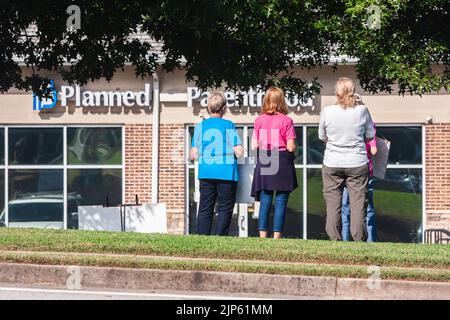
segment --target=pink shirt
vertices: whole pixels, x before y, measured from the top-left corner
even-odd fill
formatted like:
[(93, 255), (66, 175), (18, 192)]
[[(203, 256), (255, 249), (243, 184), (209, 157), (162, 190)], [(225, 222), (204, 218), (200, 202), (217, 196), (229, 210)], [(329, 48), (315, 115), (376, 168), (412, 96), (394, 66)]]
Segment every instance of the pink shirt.
[(295, 129), (294, 128), (293, 121), (290, 117), (279, 113), (274, 115), (263, 114), (256, 119), (254, 123), (254, 129), (252, 138), (257, 140), (260, 148), (266, 150), (277, 148), (281, 151), (285, 151), (287, 146), (287, 141), (291, 139), (296, 139)]
[[(373, 167), (372, 156), (370, 150), (371, 147), (375, 147), (377, 146), (376, 141), (376, 136), (374, 136), (374, 137), (370, 142), (366, 143), (366, 149), (369, 162), (369, 167), (370, 177), (374, 176), (373, 175)], [(375, 123), (373, 127), (374, 127), (375, 135), (376, 133)]]

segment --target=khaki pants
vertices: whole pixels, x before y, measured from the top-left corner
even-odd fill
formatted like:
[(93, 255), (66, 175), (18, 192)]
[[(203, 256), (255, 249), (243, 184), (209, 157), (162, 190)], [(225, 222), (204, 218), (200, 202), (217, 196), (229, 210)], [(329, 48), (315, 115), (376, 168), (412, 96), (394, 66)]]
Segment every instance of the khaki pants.
[(345, 185), (348, 191), (350, 204), (351, 217), (350, 230), (354, 241), (365, 241), (367, 237), (366, 220), (366, 214), (368, 203), (368, 165), (354, 168), (332, 168), (322, 165), (323, 191), (327, 211), (326, 228), (326, 232), (331, 240), (342, 240), (341, 233), (341, 214), (343, 189)]

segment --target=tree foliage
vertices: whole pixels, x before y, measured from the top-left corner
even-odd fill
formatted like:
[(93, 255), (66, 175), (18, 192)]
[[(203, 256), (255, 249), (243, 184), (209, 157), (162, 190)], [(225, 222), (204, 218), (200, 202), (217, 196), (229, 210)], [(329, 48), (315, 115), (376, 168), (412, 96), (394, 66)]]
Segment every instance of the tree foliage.
[[(169, 72), (181, 67), (186, 70), (186, 79), (195, 81), (202, 88), (225, 85), (229, 88), (242, 90), (259, 85), (266, 87), (275, 83), (292, 92), (305, 91), (316, 95), (321, 85), (315, 80), (310, 82), (293, 74), (294, 66), (307, 70), (333, 63), (333, 57), (344, 56), (357, 59), (356, 69), (362, 87), (369, 92), (391, 92), (397, 88), (398, 93), (420, 94), (449, 89), (450, 25), (448, 0), (304, 0), (206, 0), (100, 1), (96, 0), (56, 1), (43, 0), (35, 1), (0, 1), (0, 92), (5, 92), (13, 87), (44, 93), (49, 80), (45, 75), (50, 71), (59, 73), (69, 83), (85, 84), (89, 81), (101, 78), (111, 79), (115, 73), (129, 63), (134, 65), (136, 76), (141, 77), (151, 74), (159, 65)], [(67, 30), (67, 6), (77, 4), (81, 10), (81, 30)], [(143, 41), (129, 36), (140, 31), (147, 33), (150, 37), (163, 43), (164, 60), (160, 62), (149, 41)], [(19, 61), (32, 69), (32, 74), (24, 74)], [(26, 33), (31, 24), (38, 28), (35, 34)]]

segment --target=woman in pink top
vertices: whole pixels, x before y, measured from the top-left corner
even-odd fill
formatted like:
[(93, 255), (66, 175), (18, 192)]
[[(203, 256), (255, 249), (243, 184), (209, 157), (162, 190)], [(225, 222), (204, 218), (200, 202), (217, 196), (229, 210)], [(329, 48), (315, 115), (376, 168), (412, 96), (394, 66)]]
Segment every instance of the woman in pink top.
[(273, 194), (275, 193), (275, 206), (273, 230), (274, 238), (281, 238), (285, 220), (285, 214), (289, 193), (293, 191), (298, 186), (296, 176), (294, 162), (295, 157), (292, 153), (296, 150), (296, 145), (295, 141), (296, 137), (292, 119), (287, 116), (288, 110), (286, 105), (284, 92), (280, 89), (276, 87), (271, 87), (267, 91), (263, 101), (262, 114), (255, 121), (251, 146), (253, 150), (258, 150), (257, 160), (252, 185), (252, 196), (260, 200), (259, 227), (260, 237), (267, 237), (268, 225), (268, 220), (272, 204)]

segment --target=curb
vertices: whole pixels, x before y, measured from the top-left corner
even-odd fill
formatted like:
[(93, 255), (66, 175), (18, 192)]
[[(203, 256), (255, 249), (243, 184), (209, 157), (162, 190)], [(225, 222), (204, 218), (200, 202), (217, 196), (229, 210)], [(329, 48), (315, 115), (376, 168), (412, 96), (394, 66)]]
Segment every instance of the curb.
[(423, 282), (390, 280), (380, 280), (375, 289), (368, 289), (368, 280), (330, 277), (255, 274), (224, 272), (139, 269), (75, 266), (57, 266), (26, 264), (0, 263), (0, 283), (53, 287), (69, 289), (99, 288), (137, 290), (207, 291), (211, 292), (232, 293), (269, 294), (273, 296), (307, 296), (339, 298), (388, 299), (450, 299), (450, 283)]

